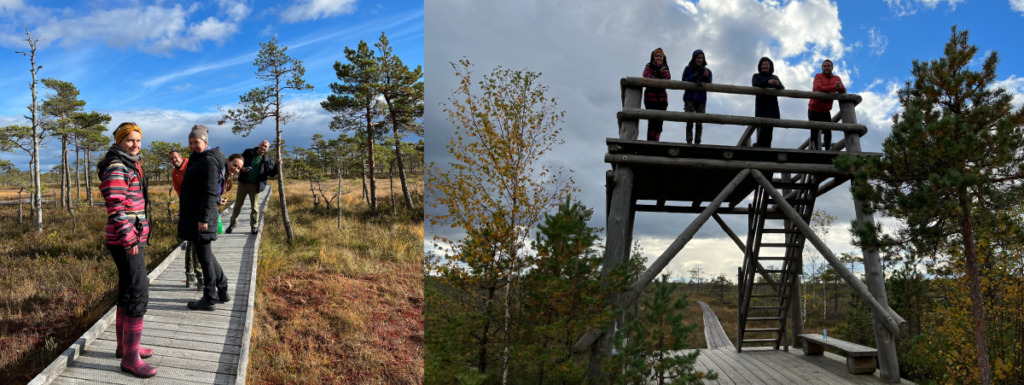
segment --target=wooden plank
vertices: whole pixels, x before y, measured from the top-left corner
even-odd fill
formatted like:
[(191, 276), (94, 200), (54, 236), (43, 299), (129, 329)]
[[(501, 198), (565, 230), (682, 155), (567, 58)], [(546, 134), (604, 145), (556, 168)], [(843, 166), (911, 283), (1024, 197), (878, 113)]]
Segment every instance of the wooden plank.
[(840, 350), (850, 356), (860, 357), (861, 356), (877, 356), (877, 349), (860, 345), (850, 342), (833, 338), (825, 339), (823, 335), (819, 334), (800, 334), (799, 337), (807, 343), (817, 344)]
[(807, 129), (824, 129), (837, 131), (850, 132), (856, 135), (864, 135), (867, 131), (866, 126), (859, 124), (822, 122), (802, 120), (782, 119), (743, 116), (685, 112), (634, 108), (624, 108), (616, 115), (623, 123), (637, 119), (657, 119), (666, 121), (685, 122), (700, 122), (708, 124), (719, 124), (745, 126), (772, 126), (778, 128)]

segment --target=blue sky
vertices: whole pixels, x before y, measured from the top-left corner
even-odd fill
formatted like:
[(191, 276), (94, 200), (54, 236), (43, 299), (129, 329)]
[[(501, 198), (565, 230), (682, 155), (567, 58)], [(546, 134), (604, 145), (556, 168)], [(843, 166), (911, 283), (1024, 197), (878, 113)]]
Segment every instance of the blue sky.
[[(40, 78), (50, 77), (71, 82), (79, 89), (87, 111), (98, 111), (112, 115), (111, 130), (122, 121), (136, 121), (144, 131), (144, 147), (152, 140), (185, 143), (189, 129), (196, 123), (211, 126), (211, 146), (220, 146), (226, 153), (237, 152), (274, 136), (273, 120), (268, 120), (245, 138), (231, 134), (230, 123), (217, 127), (218, 106), (237, 107), (238, 96), (264, 84), (255, 78), (253, 62), (260, 46), (275, 34), (290, 56), (303, 62), (306, 71), (305, 80), (316, 88), (312, 91), (285, 97), (286, 109), (302, 114), (302, 118), (283, 126), (286, 146), (307, 146), (313, 133), (335, 138), (338, 134), (327, 129), (331, 116), (318, 106), (330, 93), (328, 84), (338, 81), (332, 65), (337, 61), (345, 62), (344, 47), (355, 48), (362, 39), (372, 46), (385, 31), (394, 52), (411, 68), (423, 64), (423, 2), (394, 0), (376, 1), (342, 0), (289, 0), (274, 2), (243, 0), (192, 1), (156, 0), (118, 0), (52, 1), (0, 0), (0, 88), (5, 91), (0, 103), (0, 126), (29, 124), (26, 107), (31, 103), (29, 59), (14, 51), (27, 51), (25, 26), (40, 40), (36, 55)], [(50, 140), (42, 158), (43, 171), (57, 164), (59, 141)], [(22, 152), (0, 154), (0, 159), (10, 160), (23, 170), (28, 170), (28, 155)], [(40, 83), (38, 90), (41, 101), (46, 91)]]
[[(640, 75), (653, 48), (664, 48), (674, 80), (679, 78), (694, 49), (703, 49), (716, 83), (748, 85), (759, 57), (768, 55), (775, 61), (777, 74), (788, 89), (810, 90), (823, 58), (831, 58), (850, 92), (860, 94), (864, 100), (857, 108), (858, 122), (866, 125), (870, 132), (861, 140), (865, 151), (878, 151), (891, 129), (892, 115), (900, 110), (895, 92), (911, 79), (912, 60), (932, 60), (940, 57), (953, 25), (970, 32), (970, 42), (979, 48), (978, 66), (988, 52), (999, 51), (998, 85), (1013, 93), (1018, 108), (1024, 100), (1024, 57), (1017, 31), (1024, 18), (1024, 0), (840, 0), (646, 0), (642, 1), (592, 0), (489, 2), (466, 2), (462, 0), (432, 0), (425, 11), (426, 51), (426, 161), (442, 164), (450, 160), (443, 145), (453, 129), (440, 109), (458, 83), (448, 63), (466, 57), (473, 63), (479, 77), (500, 65), (512, 69), (525, 69), (542, 73), (539, 82), (550, 87), (548, 96), (557, 98), (559, 108), (566, 112), (561, 137), (566, 142), (548, 154), (546, 165), (567, 169), (581, 192), (573, 196), (595, 211), (591, 226), (604, 228), (605, 209), (605, 138), (617, 136), (616, 112), (621, 108), (619, 78)], [(668, 267), (677, 275), (700, 263), (708, 273), (733, 277), (743, 255), (714, 223), (705, 225)], [(657, 257), (695, 217), (691, 215), (638, 213), (634, 236), (650, 261)], [(816, 206), (839, 218), (823, 238), (835, 252), (854, 252), (848, 231), (854, 212), (847, 184), (818, 199)], [(707, 113), (753, 115), (753, 97), (738, 95), (709, 95)], [(733, 126), (704, 125), (703, 144), (734, 144), (743, 129)], [(805, 130), (776, 129), (774, 146), (795, 147), (808, 137)], [(807, 100), (780, 99), (782, 118), (806, 119)], [(685, 141), (684, 123), (666, 122), (662, 141)], [(460, 239), (459, 229), (427, 228), (428, 251), (432, 234), (444, 234), (449, 238)], [(682, 91), (669, 91), (669, 110), (682, 110)], [(726, 216), (727, 223), (742, 236), (746, 217)], [(640, 123), (641, 138), (646, 134), (646, 123)], [(883, 218), (882, 222), (892, 227), (894, 221)]]

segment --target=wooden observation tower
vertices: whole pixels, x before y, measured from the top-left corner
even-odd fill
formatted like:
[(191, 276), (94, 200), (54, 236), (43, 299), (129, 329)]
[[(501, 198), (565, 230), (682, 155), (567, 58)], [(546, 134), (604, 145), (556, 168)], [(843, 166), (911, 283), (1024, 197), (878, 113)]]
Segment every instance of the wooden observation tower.
[[(756, 346), (787, 349), (798, 344), (796, 337), (803, 328), (798, 303), (804, 243), (810, 242), (872, 311), (881, 380), (888, 382), (900, 382), (895, 339), (906, 331), (906, 322), (888, 306), (878, 250), (862, 248), (867, 285), (849, 270), (808, 226), (816, 199), (851, 179), (832, 166), (834, 159), (844, 152), (876, 156), (881, 155), (861, 152), (860, 138), (868, 129), (857, 123), (855, 107), (862, 99), (859, 95), (773, 89), (628, 77), (621, 80), (623, 110), (618, 113), (619, 137), (607, 139), (608, 151), (604, 159), (613, 167), (607, 174), (607, 214), (606, 254), (601, 273), (605, 275), (629, 257), (636, 211), (699, 214), (627, 291), (607, 298), (614, 305), (625, 309), (633, 304), (643, 290), (689, 242), (700, 227), (713, 218), (745, 255), (738, 276), (739, 297), (737, 351)], [(829, 99), (839, 101), (839, 112), (831, 123), (641, 109), (643, 86), (746, 95), (768, 95), (805, 99)], [(699, 122), (747, 127), (735, 146), (638, 141), (639, 121), (653, 118), (679, 122)], [(826, 151), (810, 149), (807, 141), (797, 148), (753, 148), (750, 141), (758, 125), (797, 129), (829, 129), (845, 133)], [(591, 350), (591, 374), (597, 376), (600, 359), (610, 354), (615, 324), (602, 331), (591, 331), (578, 341), (577, 350)], [(747, 230), (745, 240), (727, 225), (722, 215), (746, 215)], [(862, 213), (861, 202), (853, 200), (858, 224), (874, 224), (873, 216)]]

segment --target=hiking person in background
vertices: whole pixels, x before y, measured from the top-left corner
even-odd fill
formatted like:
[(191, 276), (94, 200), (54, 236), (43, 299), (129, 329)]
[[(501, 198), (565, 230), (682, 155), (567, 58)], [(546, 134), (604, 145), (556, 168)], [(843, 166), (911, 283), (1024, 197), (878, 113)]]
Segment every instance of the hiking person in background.
[[(821, 73), (815, 74), (813, 82), (813, 91), (831, 93), (846, 93), (845, 87), (840, 77), (832, 74), (833, 64), (831, 60), (825, 59), (821, 65)], [(833, 108), (833, 100), (817, 99), (810, 99), (808, 107), (808, 121), (832, 122), (830, 110)], [(824, 141), (820, 141), (819, 129), (811, 129), (809, 148), (816, 149), (820, 146), (824, 150), (829, 150), (831, 145), (832, 135), (832, 131), (828, 129), (823, 129)]]
[[(752, 86), (757, 87), (764, 88), (785, 89), (780, 80), (774, 73), (774, 64), (769, 57), (762, 57), (758, 63), (758, 73), (755, 73), (752, 78)], [(762, 117), (780, 119), (780, 114), (778, 100), (777, 96), (771, 95), (756, 95), (755, 104), (755, 117)], [(762, 147), (767, 148), (771, 147), (773, 126), (769, 125), (762, 125), (758, 127), (757, 136), (757, 140), (754, 147)]]
[(144, 254), (150, 231), (145, 209), (148, 203), (148, 192), (144, 179), (140, 156), (142, 132), (137, 123), (127, 122), (119, 125), (114, 132), (115, 141), (97, 167), (101, 182), (100, 191), (103, 196), (108, 217), (105, 232), (106, 246), (114, 261), (118, 271), (118, 288), (115, 330), (117, 345), (114, 356), (122, 359), (120, 365), (121, 370), (143, 378), (154, 376), (158, 371), (140, 359), (152, 356), (153, 350), (140, 348), (140, 343), (143, 326), (143, 317), (147, 310), (149, 295), (149, 282)]
[(236, 224), (246, 197), (248, 197), (250, 204), (250, 225), (252, 234), (256, 234), (258, 230), (259, 208), (258, 195), (266, 188), (266, 179), (277, 176), (278, 168), (271, 157), (266, 155), (269, 148), (269, 142), (264, 140), (257, 147), (244, 150), (242, 154), (243, 165), (238, 175), (236, 191), (236, 197), (229, 225), (225, 232), (230, 234)]
[[(684, 70), (682, 80), (685, 81), (695, 82), (699, 85), (705, 83), (712, 83), (712, 74), (711, 70), (707, 69), (707, 64), (704, 52), (699, 49), (694, 51), (690, 61)], [(684, 105), (684, 112), (697, 113), (705, 113), (707, 97), (707, 93), (703, 91), (696, 91), (686, 90), (683, 97)], [(702, 122), (686, 122), (686, 142), (700, 145), (702, 133)], [(696, 137), (693, 136), (693, 129), (696, 125)]]
[[(660, 47), (651, 52), (650, 61), (646, 64), (643, 74), (643, 78), (662, 79), (672, 79), (664, 52)], [(668, 105), (667, 91), (663, 88), (651, 87), (647, 87), (645, 92), (644, 103), (646, 109), (666, 110)], [(663, 120), (657, 119), (648, 119), (647, 141), (659, 141), (663, 126)]]
[(199, 300), (189, 301), (187, 305), (191, 310), (215, 310), (215, 304), (228, 302), (230, 298), (228, 294), (228, 282), (219, 263), (212, 251), (212, 244), (217, 238), (218, 201), (222, 175), (225, 163), (224, 156), (219, 148), (208, 149), (208, 127), (201, 125), (195, 125), (189, 135), (189, 147), (192, 153), (189, 158), (189, 166), (186, 170), (182, 181), (181, 194), (180, 219), (178, 225), (178, 234), (181, 238), (192, 241), (204, 274), (203, 297)]
[[(201, 290), (203, 280), (203, 272), (194, 249), (194, 246), (191, 241), (185, 240), (185, 258), (186, 288), (195, 286), (196, 290)], [(180, 200), (181, 194), (181, 183), (188, 164), (188, 159), (182, 157), (177, 151), (173, 150), (169, 152), (169, 158), (173, 167), (172, 172), (172, 185)]]

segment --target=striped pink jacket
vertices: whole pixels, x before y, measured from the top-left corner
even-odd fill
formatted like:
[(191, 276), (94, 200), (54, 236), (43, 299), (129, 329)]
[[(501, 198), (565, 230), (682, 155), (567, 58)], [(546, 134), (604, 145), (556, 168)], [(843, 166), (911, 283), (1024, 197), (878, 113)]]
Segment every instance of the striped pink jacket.
[[(145, 202), (141, 185), (141, 174), (126, 166), (119, 160), (113, 160), (107, 167), (101, 178), (100, 190), (104, 198), (108, 217), (106, 228), (106, 243), (110, 245), (121, 245), (126, 249), (148, 240), (149, 230), (149, 225), (145, 215)], [(136, 168), (141, 169), (141, 164), (136, 163)]]

